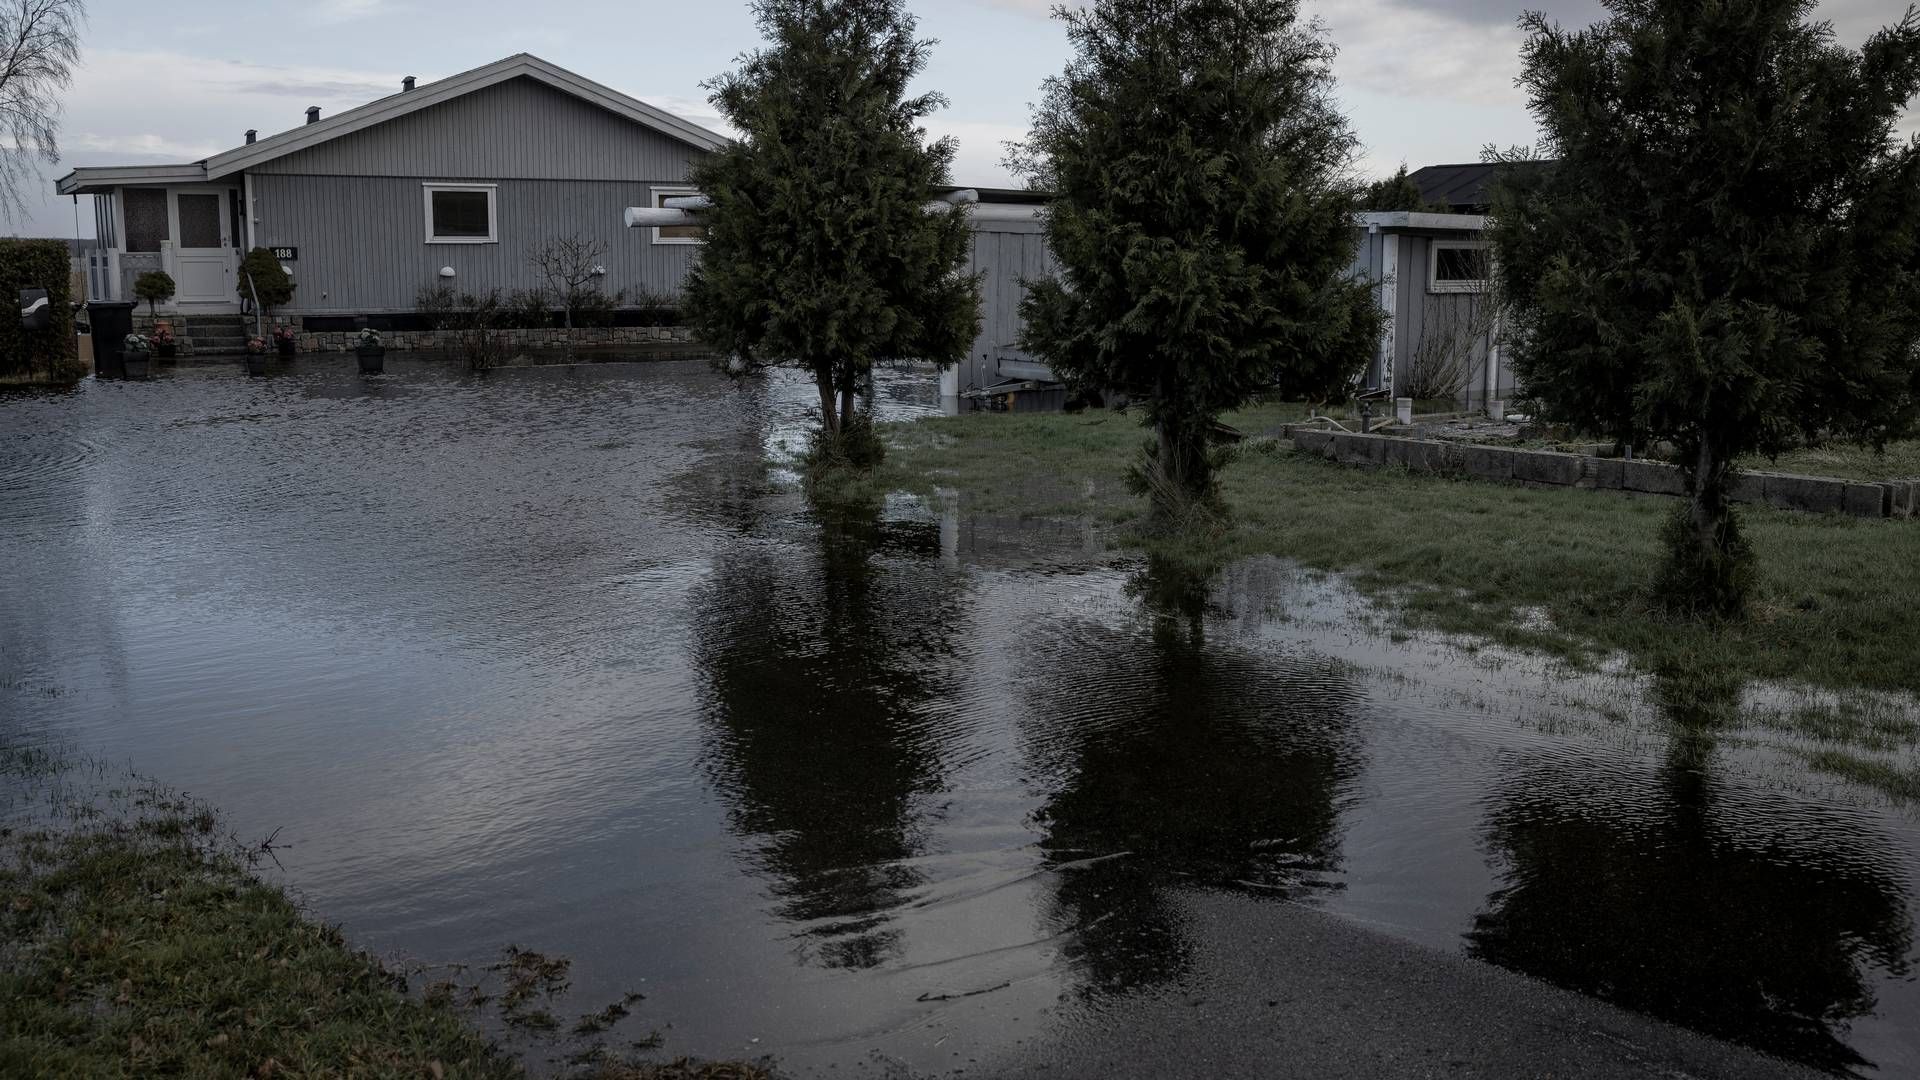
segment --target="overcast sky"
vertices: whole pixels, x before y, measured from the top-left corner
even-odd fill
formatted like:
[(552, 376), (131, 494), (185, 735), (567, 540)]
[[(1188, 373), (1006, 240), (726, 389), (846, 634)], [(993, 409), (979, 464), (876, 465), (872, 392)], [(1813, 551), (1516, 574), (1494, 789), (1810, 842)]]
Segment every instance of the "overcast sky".
[[(74, 236), (73, 205), (52, 193), (53, 179), (75, 165), (190, 162), (239, 144), (247, 127), (268, 135), (300, 124), (310, 104), (330, 114), (395, 91), (405, 74), (426, 82), (524, 51), (712, 127), (720, 127), (700, 87), (759, 41), (743, 0), (586, 0), (431, 2), (424, 0), (308, 0), (304, 2), (175, 0), (161, 8), (128, 0), (92, 0), (81, 68), (66, 102), (62, 165), (48, 171), (44, 202), (8, 231), (47, 236)], [(1325, 20), (1341, 52), (1336, 64), (1341, 98), (1364, 145), (1364, 170), (1475, 160), (1483, 144), (1532, 143), (1534, 128), (1514, 84), (1519, 36), (1513, 24), (1521, 6), (1539, 5), (1565, 24), (1592, 22), (1600, 8), (1594, 0), (1305, 0), (1307, 10)], [(933, 119), (933, 130), (961, 140), (955, 179), (982, 187), (1014, 184), (1001, 164), (1003, 142), (1022, 137), (1039, 82), (1062, 69), (1067, 53), (1061, 26), (1048, 17), (1049, 0), (918, 0), (921, 34), (940, 41), (922, 83), (949, 96), (952, 106)], [(1825, 0), (1820, 10), (1850, 46), (1893, 17), (1904, 0)], [(91, 211), (82, 198), (80, 235), (92, 235)]]

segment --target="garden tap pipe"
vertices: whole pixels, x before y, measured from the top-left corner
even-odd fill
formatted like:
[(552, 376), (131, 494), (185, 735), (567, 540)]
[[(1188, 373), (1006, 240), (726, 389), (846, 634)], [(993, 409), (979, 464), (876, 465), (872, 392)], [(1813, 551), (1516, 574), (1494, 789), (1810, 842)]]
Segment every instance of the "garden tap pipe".
[[(667, 197), (661, 207), (628, 207), (624, 212), (624, 223), (627, 228), (645, 228), (697, 226), (701, 224), (704, 213), (712, 207), (711, 198), (699, 195)], [(970, 206), (979, 203), (978, 191), (974, 189), (959, 189), (925, 204), (921, 208), (928, 213), (944, 212), (958, 206)]]

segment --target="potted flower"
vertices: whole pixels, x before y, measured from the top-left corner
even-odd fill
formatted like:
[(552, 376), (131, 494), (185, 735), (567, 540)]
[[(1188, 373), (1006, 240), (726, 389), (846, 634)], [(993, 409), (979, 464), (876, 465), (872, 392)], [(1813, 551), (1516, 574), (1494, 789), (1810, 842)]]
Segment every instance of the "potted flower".
[(363, 374), (380, 373), (384, 368), (384, 348), (380, 333), (376, 328), (362, 328), (359, 333), (355, 348), (360, 370)]
[(246, 364), (249, 375), (259, 375), (266, 373), (267, 353), (267, 341), (259, 336), (250, 336), (246, 344)]
[(163, 359), (171, 359), (176, 356), (177, 341), (169, 324), (159, 322), (148, 339), (154, 354)]
[(148, 338), (138, 333), (130, 333), (123, 339), (122, 352), (125, 377), (131, 379), (147, 379), (150, 374), (150, 344)]
[(295, 353), (296, 335), (294, 330), (290, 324), (278, 324), (272, 331), (272, 339), (278, 353), (282, 357), (292, 357)]

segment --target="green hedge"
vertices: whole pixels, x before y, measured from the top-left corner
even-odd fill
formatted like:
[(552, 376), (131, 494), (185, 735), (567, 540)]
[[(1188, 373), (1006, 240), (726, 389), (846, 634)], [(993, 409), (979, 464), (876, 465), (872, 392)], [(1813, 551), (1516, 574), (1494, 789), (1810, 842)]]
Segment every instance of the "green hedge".
[[(76, 353), (71, 297), (71, 267), (69, 246), (60, 240), (0, 239), (0, 375), (59, 377), (80, 374)], [(53, 317), (49, 330), (28, 332), (21, 329), (17, 301), (22, 288), (47, 288)]]

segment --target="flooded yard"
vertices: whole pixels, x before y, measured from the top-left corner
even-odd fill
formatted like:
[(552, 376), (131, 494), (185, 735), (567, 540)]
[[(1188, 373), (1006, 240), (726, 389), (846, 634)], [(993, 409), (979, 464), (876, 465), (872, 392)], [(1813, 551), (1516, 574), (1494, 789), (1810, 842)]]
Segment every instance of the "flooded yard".
[[(814, 391), (797, 381), (726, 382), (698, 362), (467, 372), (456, 365), (390, 358), (387, 375), (363, 380), (344, 360), (304, 359), (264, 379), (225, 365), (181, 366), (147, 382), (0, 397), (0, 741), (57, 743), (140, 770), (219, 805), (244, 836), (279, 834), (284, 881), (361, 945), (430, 961), (487, 961), (510, 943), (572, 956), (575, 991), (591, 1001), (644, 991), (643, 1019), (676, 1055), (777, 1058), (783, 1069), (935, 1072), (978, 1064), (1208, 980), (1210, 959), (1285, 905), (1305, 904), (1403, 940), (1467, 956), (1834, 1073), (1893, 1077), (1920, 1074), (1919, 812), (1818, 772), (1742, 726), (1676, 725), (1659, 686), (1616, 670), (1572, 673), (1535, 659), (1399, 632), (1343, 581), (1272, 560), (1240, 563), (1204, 584), (1111, 551), (1082, 525), (968, 515), (949, 503), (895, 497), (873, 512), (818, 519), (776, 462), (803, 443)], [(920, 373), (882, 383), (883, 418), (933, 410), (935, 381)]]

